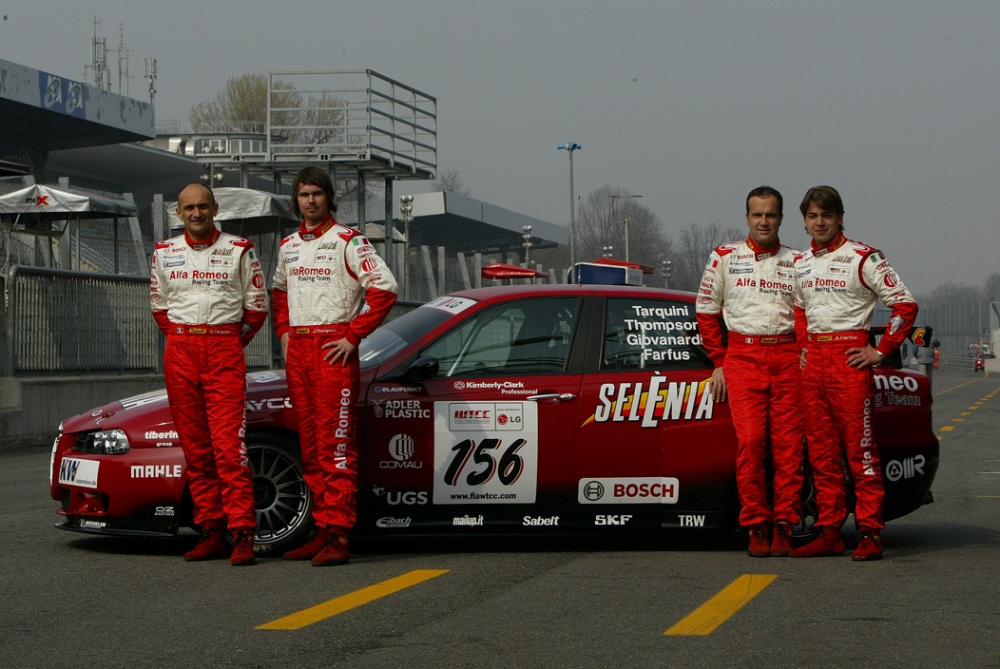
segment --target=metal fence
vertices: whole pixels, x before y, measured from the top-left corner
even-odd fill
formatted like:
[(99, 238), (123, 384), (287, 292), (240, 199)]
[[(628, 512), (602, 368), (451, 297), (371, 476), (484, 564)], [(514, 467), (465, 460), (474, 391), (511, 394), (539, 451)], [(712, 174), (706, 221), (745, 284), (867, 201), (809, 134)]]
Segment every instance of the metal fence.
[[(8, 377), (70, 374), (113, 373), (162, 373), (162, 358), (164, 339), (150, 312), (148, 276), (127, 276), (14, 266), (6, 276), (0, 276), (6, 298), (5, 363), (0, 374)], [(248, 369), (279, 368), (282, 363), (270, 316), (268, 320), (246, 349)], [(397, 301), (387, 321), (417, 307), (421, 302)]]

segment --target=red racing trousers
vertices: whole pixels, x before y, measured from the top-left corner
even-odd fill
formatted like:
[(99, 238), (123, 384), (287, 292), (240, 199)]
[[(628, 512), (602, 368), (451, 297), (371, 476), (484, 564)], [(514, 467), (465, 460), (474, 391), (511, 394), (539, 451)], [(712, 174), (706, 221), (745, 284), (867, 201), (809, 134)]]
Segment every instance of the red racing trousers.
[[(230, 530), (257, 528), (255, 500), (245, 441), (246, 372), (244, 350), (239, 337), (240, 325), (228, 326), (179, 326), (167, 336), (164, 358), (164, 373), (171, 413), (185, 457), (188, 484), (194, 507), (194, 522), (198, 525), (226, 520)], [(186, 330), (216, 330), (224, 334), (195, 334)]]
[(333, 365), (323, 359), (330, 351), (321, 347), (325, 344), (342, 338), (347, 331), (347, 324), (293, 328), (289, 337), (286, 366), (289, 393), (298, 423), (304, 477), (313, 498), (313, 518), (318, 526), (346, 530), (354, 526), (356, 519), (357, 477), (356, 404), (360, 391), (359, 358), (356, 350), (350, 357), (346, 366), (339, 360)]
[(802, 372), (802, 396), (808, 445), (808, 454), (815, 484), (819, 527), (841, 528), (847, 519), (846, 483), (843, 462), (846, 458), (856, 495), (855, 517), (858, 528), (877, 530), (884, 528), (882, 513), (884, 489), (881, 466), (873, 429), (874, 391), (871, 366), (860, 370), (846, 364), (846, 350), (868, 345), (868, 332), (854, 331), (828, 334), (809, 334), (805, 367)]
[[(803, 475), (803, 422), (800, 400), (799, 350), (794, 335), (774, 337), (748, 337), (731, 332), (723, 366), (731, 413), (738, 440), (737, 459), (737, 488), (741, 506), (739, 521), (741, 526), (747, 527), (762, 523), (786, 522), (794, 526), (800, 522), (799, 512)], [(767, 473), (765, 463), (769, 442), (773, 469), (773, 503), (769, 506)]]

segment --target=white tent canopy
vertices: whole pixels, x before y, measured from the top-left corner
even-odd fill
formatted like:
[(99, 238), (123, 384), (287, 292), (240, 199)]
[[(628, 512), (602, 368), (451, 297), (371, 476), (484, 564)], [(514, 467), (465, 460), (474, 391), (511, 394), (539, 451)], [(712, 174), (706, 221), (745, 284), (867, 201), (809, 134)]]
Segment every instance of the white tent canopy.
[(138, 216), (138, 211), (134, 203), (110, 198), (72, 189), (37, 184), (0, 196), (0, 216), (12, 231), (56, 236), (60, 236), (65, 228), (65, 221), (84, 219), (102, 219)]
[[(253, 189), (230, 187), (221, 187), (212, 189), (220, 210), (214, 219), (220, 227), (230, 232), (241, 235), (278, 231), (282, 228), (297, 225), (299, 220), (292, 211), (290, 196), (270, 193)], [(178, 230), (184, 227), (176, 214), (177, 202), (164, 203), (165, 215), (171, 229)]]

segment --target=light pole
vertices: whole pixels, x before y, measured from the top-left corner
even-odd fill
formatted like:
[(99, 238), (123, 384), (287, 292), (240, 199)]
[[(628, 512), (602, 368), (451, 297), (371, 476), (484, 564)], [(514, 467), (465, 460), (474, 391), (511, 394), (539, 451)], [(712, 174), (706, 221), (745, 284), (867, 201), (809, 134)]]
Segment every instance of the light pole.
[(407, 264), (409, 252), (409, 240), (410, 242), (409, 227), (413, 217), (413, 195), (403, 195), (399, 197), (400, 203), (400, 212), (404, 227), (403, 258), (403, 278), (404, 300), (408, 291)]
[(567, 150), (569, 157), (570, 198), (571, 204), (571, 213), (569, 233), (570, 241), (570, 271), (572, 274), (576, 259), (575, 219), (575, 199), (574, 188), (573, 165), (573, 152), (582, 148), (582, 145), (574, 142), (558, 145), (557, 149), (562, 150)]
[[(619, 199), (634, 199), (641, 198), (641, 195), (629, 194), (622, 195), (618, 194), (610, 194), (611, 204), (611, 209), (612, 225), (614, 221), (615, 201)], [(629, 263), (630, 259), (629, 226), (627, 213), (624, 219), (625, 251), (625, 261)]]
[(532, 237), (532, 225), (526, 225), (522, 227), (523, 234), (522, 235), (524, 251), (525, 263), (530, 269), (530, 250), (533, 246)]
[(671, 268), (672, 262), (668, 259), (666, 259), (661, 262), (661, 268), (664, 278), (664, 289), (669, 288), (669, 281), (671, 273)]
[(603, 246), (602, 251), (603, 257), (610, 258), (613, 256), (613, 252), (614, 246)]

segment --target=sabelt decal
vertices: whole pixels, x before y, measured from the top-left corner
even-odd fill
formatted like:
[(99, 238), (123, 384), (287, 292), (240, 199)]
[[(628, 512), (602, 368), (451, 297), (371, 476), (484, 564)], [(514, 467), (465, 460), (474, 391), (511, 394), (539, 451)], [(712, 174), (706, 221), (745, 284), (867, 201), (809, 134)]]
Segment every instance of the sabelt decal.
[(538, 449), (537, 405), (533, 402), (434, 402), (434, 469), (433, 504), (534, 503), (536, 498)]
[(578, 491), (578, 503), (583, 504), (676, 504), (679, 498), (679, 480), (671, 477), (641, 477), (637, 478), (589, 478), (580, 480)]
[(593, 423), (616, 422), (639, 422), (642, 428), (654, 428), (664, 421), (691, 420), (711, 420), (713, 416), (713, 402), (707, 379), (699, 382), (667, 382), (667, 376), (652, 376), (648, 383), (602, 384), (597, 395), (600, 404), (592, 415), (584, 421), (581, 428)]
[(64, 458), (60, 465), (58, 482), (62, 484), (94, 489), (98, 487), (100, 461), (71, 458)]

